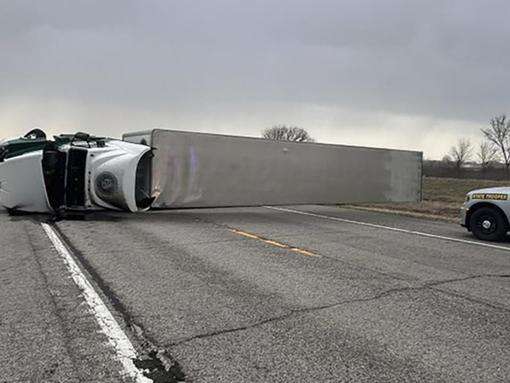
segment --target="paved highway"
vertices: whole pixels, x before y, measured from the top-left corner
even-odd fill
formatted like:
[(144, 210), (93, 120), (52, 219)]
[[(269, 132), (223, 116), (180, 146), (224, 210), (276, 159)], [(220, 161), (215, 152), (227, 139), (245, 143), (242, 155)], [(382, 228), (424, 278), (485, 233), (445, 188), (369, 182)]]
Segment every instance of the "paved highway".
[[(145, 381), (132, 372), (133, 366), (155, 381), (222, 382), (497, 382), (510, 381), (510, 243), (482, 244), (457, 225), (416, 218), (322, 206), (291, 206), (280, 208), (243, 208), (160, 211), (136, 215), (103, 212), (83, 221), (62, 221), (43, 228), (41, 216), (11, 217), (0, 213), (0, 358), (0, 381), (102, 382)], [(117, 327), (100, 322), (105, 311), (112, 314)], [(80, 269), (73, 269), (65, 257), (66, 252)], [(92, 294), (80, 282), (81, 278), (90, 283)], [(130, 346), (137, 355), (131, 364)], [(101, 304), (89, 297), (97, 292)]]

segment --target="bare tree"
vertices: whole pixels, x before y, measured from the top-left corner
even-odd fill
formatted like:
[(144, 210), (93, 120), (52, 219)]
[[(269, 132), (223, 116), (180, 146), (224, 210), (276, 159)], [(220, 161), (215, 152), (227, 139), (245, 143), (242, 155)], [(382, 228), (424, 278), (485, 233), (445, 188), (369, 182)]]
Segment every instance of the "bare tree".
[(504, 162), (506, 169), (507, 175), (508, 175), (510, 164), (510, 150), (509, 146), (510, 142), (510, 121), (507, 120), (505, 115), (501, 115), (493, 118), (490, 121), (490, 127), (486, 129), (481, 129), (482, 133), (484, 134), (485, 138), (495, 146), (499, 152)]
[(314, 141), (307, 131), (301, 128), (297, 127), (281, 125), (277, 125), (267, 129), (265, 129), (262, 133), (263, 138), (273, 140), (280, 140), (298, 142), (312, 142)]
[(485, 170), (490, 167), (491, 163), (496, 160), (496, 156), (497, 150), (492, 143), (487, 141), (482, 141), (478, 148), (477, 157), (483, 170)]
[(472, 150), (471, 144), (469, 140), (461, 138), (458, 141), (456, 145), (451, 147), (449, 154), (457, 169), (459, 169), (464, 165), (466, 161), (470, 159)]

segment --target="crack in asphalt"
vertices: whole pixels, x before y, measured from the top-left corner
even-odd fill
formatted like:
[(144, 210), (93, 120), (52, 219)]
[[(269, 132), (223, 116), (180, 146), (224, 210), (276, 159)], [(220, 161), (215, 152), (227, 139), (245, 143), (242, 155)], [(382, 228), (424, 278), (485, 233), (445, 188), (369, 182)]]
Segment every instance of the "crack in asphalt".
[(179, 363), (166, 349), (159, 347), (155, 339), (149, 335), (142, 325), (137, 322), (124, 304), (113, 290), (78, 249), (72, 243), (57, 225), (51, 225), (58, 233), (65, 244), (70, 248), (73, 255), (84, 269), (88, 272), (91, 278), (99, 289), (104, 295), (118, 314), (120, 314), (126, 326), (137, 340), (144, 352), (137, 358), (133, 360), (134, 365), (141, 370), (146, 377), (153, 380), (154, 383), (171, 383), (184, 382), (186, 377)]
[(242, 326), (226, 329), (217, 330), (182, 339), (168, 344), (166, 347), (171, 348), (199, 339), (208, 338), (220, 335), (243, 331), (258, 327), (268, 323), (285, 320), (293, 316), (313, 312), (324, 310), (354, 303), (367, 302), (375, 301), (388, 296), (399, 293), (409, 291), (420, 291), (429, 289), (471, 301), (480, 304), (486, 305), (499, 310), (510, 311), (509, 308), (494, 305), (487, 302), (457, 293), (436, 289), (434, 287), (452, 283), (481, 278), (510, 278), (510, 274), (478, 274), (465, 277), (442, 280), (425, 283), (419, 286), (415, 286), (401, 287), (389, 289), (369, 297), (346, 300), (331, 304), (290, 310), (288, 313), (266, 319)]
[[(111, 304), (122, 316), (126, 324), (138, 338), (144, 341), (146, 351), (143, 356), (137, 359), (135, 363), (139, 368), (147, 371), (152, 374), (151, 378), (157, 378), (160, 371), (173, 369), (173, 376), (182, 374), (182, 380), (184, 380), (184, 376), (178, 364), (166, 350), (199, 339), (210, 338), (215, 336), (249, 330), (273, 322), (282, 321), (295, 316), (338, 307), (349, 304), (375, 301), (391, 295), (411, 291), (419, 291), (429, 289), (444, 294), (463, 299), (479, 304), (485, 305), (498, 310), (510, 311), (507, 307), (498, 306), (482, 300), (455, 292), (441, 289), (439, 287), (447, 284), (480, 278), (510, 278), (510, 274), (485, 274), (469, 275), (456, 278), (426, 282), (415, 286), (405, 286), (389, 289), (367, 297), (345, 300), (330, 304), (292, 309), (283, 314), (232, 328), (215, 330), (174, 341), (163, 348), (156, 348), (156, 341), (148, 336), (142, 326), (136, 323), (126, 308), (111, 289), (77, 249), (73, 248), (71, 243), (59, 229), (60, 235), (64, 238), (75, 254), (79, 259), (82, 266), (86, 269), (109, 300)], [(390, 277), (395, 280), (402, 280), (398, 277), (377, 270), (343, 261), (333, 257), (327, 256), (326, 258), (356, 266), (356, 267)], [(196, 220), (226, 229), (233, 229), (228, 225), (219, 223), (203, 217), (195, 217)], [(158, 382), (181, 381), (181, 380), (154, 380)]]
[(510, 278), (510, 274), (490, 274), (478, 274), (465, 277), (461, 278), (456, 278), (442, 281), (432, 282), (425, 285), (425, 287), (438, 292), (454, 297), (464, 299), (470, 302), (475, 303), (489, 307), (496, 310), (506, 311), (510, 311), (508, 307), (491, 303), (481, 299), (472, 296), (449, 290), (445, 290), (435, 287), (440, 285), (475, 279), (482, 278)]

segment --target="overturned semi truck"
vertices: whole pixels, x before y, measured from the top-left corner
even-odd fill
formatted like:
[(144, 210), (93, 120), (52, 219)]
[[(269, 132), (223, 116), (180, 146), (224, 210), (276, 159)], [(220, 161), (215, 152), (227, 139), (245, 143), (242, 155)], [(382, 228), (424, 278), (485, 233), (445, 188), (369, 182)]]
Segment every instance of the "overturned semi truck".
[(55, 136), (49, 140), (43, 131), (35, 128), (23, 137), (0, 142), (0, 206), (12, 214), (24, 212), (63, 214), (67, 212), (84, 212), (101, 209), (124, 210), (134, 212), (148, 210), (153, 200), (150, 191), (150, 170), (152, 158), (152, 151), (150, 147), (102, 137), (96, 137), (83, 133)]
[(123, 135), (123, 140), (91, 136), (84, 133), (55, 136), (49, 140), (44, 132), (36, 129), (19, 138), (0, 142), (0, 205), (11, 213), (28, 212), (63, 214), (67, 212), (84, 212), (105, 209), (137, 212), (155, 208), (215, 207), (299, 204), (333, 204), (343, 202), (357, 202), (416, 201), (421, 200), (422, 156), (420, 152), (325, 144), (272, 141), (254, 138), (157, 129)]

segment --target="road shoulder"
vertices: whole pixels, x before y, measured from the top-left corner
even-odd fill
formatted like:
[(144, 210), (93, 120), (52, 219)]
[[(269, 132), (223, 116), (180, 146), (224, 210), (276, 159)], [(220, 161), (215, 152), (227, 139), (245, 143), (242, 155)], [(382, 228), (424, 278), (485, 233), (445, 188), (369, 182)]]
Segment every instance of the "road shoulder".
[(419, 212), (410, 210), (402, 209), (397, 207), (384, 205), (384, 204), (379, 206), (375, 205), (369, 205), (341, 204), (340, 207), (345, 208), (357, 210), (377, 212), (380, 213), (385, 213), (404, 216), (408, 217), (421, 218), (432, 220), (436, 220), (444, 222), (454, 223), (458, 223), (458, 219), (452, 216)]
[(100, 332), (94, 318), (83, 303), (81, 292), (73, 282), (38, 222), (31, 218), (25, 217), (13, 218), (1, 213), (0, 218), (0, 245), (3, 249), (1, 258), (0, 277), (4, 287), (0, 291), (0, 337), (3, 362), (0, 368), (0, 382), (16, 381), (75, 382), (84, 381), (120, 381), (119, 368), (110, 356), (111, 352), (105, 336)]

